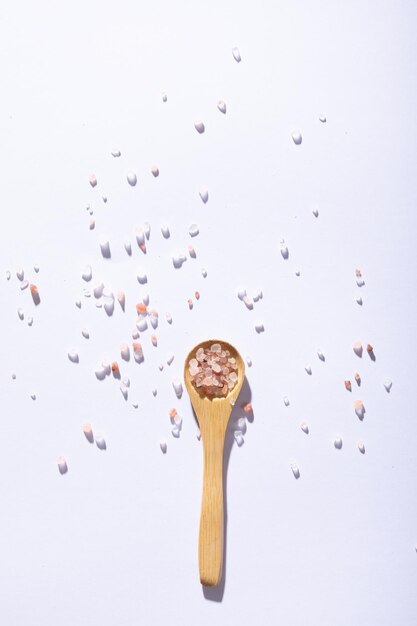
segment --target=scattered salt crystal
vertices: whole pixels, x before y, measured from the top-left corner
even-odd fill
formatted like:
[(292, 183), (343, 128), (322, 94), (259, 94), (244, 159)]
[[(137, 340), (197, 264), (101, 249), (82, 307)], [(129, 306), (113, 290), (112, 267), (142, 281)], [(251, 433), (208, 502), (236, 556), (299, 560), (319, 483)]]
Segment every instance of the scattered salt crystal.
[(11, 276), (11, 273), (8, 269), (6, 272), (6, 279), (9, 280), (10, 280)]
[(159, 321), (159, 317), (157, 311), (154, 309), (153, 308), (149, 317), (150, 322), (153, 329), (155, 329), (158, 327)]
[(36, 395), (35, 393), (31, 393), (30, 396), (32, 400), (36, 400)]
[(79, 308), (81, 308), (81, 302), (80, 300), (76, 300), (75, 303), (75, 305)]
[(29, 317), (27, 322), (28, 324), (28, 326), (32, 326), (33, 324), (33, 317)]
[(131, 243), (130, 242), (126, 240), (124, 243), (124, 247), (126, 252), (130, 257), (132, 253), (132, 251)]
[(192, 310), (194, 305), (193, 306), (193, 302), (192, 299), (188, 299), (187, 301), (189, 309)]
[(77, 352), (73, 350), (72, 350), (68, 352), (68, 357), (70, 361), (74, 363), (78, 363), (79, 361), (79, 356)]
[(252, 298), (246, 295), (244, 295), (242, 299), (243, 302), (247, 308), (247, 309), (252, 310), (254, 306), (254, 302)]
[(111, 257), (110, 244), (108, 240), (104, 239), (102, 239), (100, 243), (100, 247), (103, 258), (109, 258)]
[(322, 361), (324, 362), (325, 360), (325, 356), (322, 350), (319, 348), (317, 351), (318, 358)]
[(135, 339), (139, 338), (139, 333), (136, 327), (132, 332), (132, 338)]
[(282, 257), (286, 260), (289, 258), (289, 252), (288, 248), (285, 243), (285, 239), (281, 239), (280, 244), (280, 248)]
[(172, 317), (170, 313), (166, 313), (166, 319), (169, 324), (172, 324)]
[(203, 189), (198, 192), (203, 203), (206, 204), (208, 201), (209, 197), (209, 193), (207, 189)]
[(362, 357), (363, 349), (363, 347), (361, 343), (359, 342), (355, 342), (353, 346), (353, 350), (355, 354), (359, 357)]
[(132, 407), (136, 409), (138, 408), (138, 402), (132, 402)]
[(157, 390), (155, 387), (153, 390), (152, 388), (152, 393), (155, 398), (157, 394)]
[[(120, 379), (120, 370), (117, 361), (114, 361), (111, 366), (111, 370), (115, 379)], [(126, 385), (127, 387), (130, 386), (130, 381), (128, 385)], [(126, 384), (124, 380), (124, 384)]]
[(81, 331), (83, 337), (87, 339), (89, 339), (90, 335), (87, 329), (83, 328)]
[(361, 278), (358, 278), (356, 281), (357, 286), (360, 287), (364, 286), (365, 285), (365, 281)]
[(109, 293), (111, 294), (105, 296), (104, 299), (104, 308), (107, 315), (109, 316), (113, 315), (115, 302), (114, 295), (113, 293)]
[(197, 301), (198, 300), (200, 299), (200, 293), (199, 291), (195, 291), (194, 294), (194, 295)]
[(93, 173), (89, 178), (89, 182), (91, 186), (92, 187), (94, 188), (97, 184), (97, 178)]
[(83, 293), (85, 298), (90, 298), (91, 296), (91, 292), (87, 289), (83, 289)]
[(107, 203), (107, 197), (106, 196), (102, 196), (102, 199), (104, 203)]
[(143, 352), (141, 344), (139, 342), (135, 342), (131, 345), (133, 345), (134, 358), (137, 363), (142, 363), (144, 360)]
[(84, 270), (82, 274), (82, 279), (87, 282), (88, 282), (91, 280), (92, 276), (92, 270), (91, 265), (87, 265)]
[(309, 428), (307, 424), (308, 423), (302, 422), (300, 426), (302, 431), (306, 434), (309, 434)]
[(11, 376), (13, 380), (16, 380), (16, 374), (13, 372)]
[(283, 401), (284, 401), (284, 405), (288, 407), (290, 403), (288, 397), (286, 396), (284, 396)]
[(172, 257), (172, 261), (175, 268), (177, 269), (181, 268), (183, 264), (187, 259), (187, 257), (181, 253), (177, 253)]
[(354, 402), (354, 406), (355, 412), (359, 419), (363, 419), (365, 411), (365, 408), (361, 400), (357, 400)]
[(196, 257), (196, 253), (194, 247), (191, 245), (188, 246), (188, 251), (191, 258), (195, 259)]
[(113, 150), (111, 153), (112, 156), (116, 158), (120, 157), (121, 155), (121, 151), (119, 150)]
[(95, 228), (95, 220), (93, 219), (92, 218), (89, 222), (89, 229), (92, 230)]
[(181, 431), (180, 427), (176, 426), (174, 426), (171, 432), (172, 432), (173, 437), (178, 438), (180, 437), (180, 431)]
[(30, 284), (30, 290), (32, 298), (33, 301), (36, 306), (40, 304), (40, 298), (38, 289), (36, 285), (32, 284)]
[(236, 430), (235, 432), (234, 430), (234, 438), (238, 447), (240, 447), (242, 446), (244, 442), (244, 438), (241, 431), (240, 430)]
[(356, 372), (354, 377), (356, 382), (357, 382), (358, 386), (362, 385), (361, 384), (361, 378), (359, 373), (357, 372)]
[(164, 224), (164, 225), (161, 226), (161, 232), (164, 238), (167, 239), (170, 237), (170, 231), (168, 226)]
[(153, 346), (156, 347), (157, 347), (157, 336), (153, 334), (152, 336), (151, 334), (151, 341)]
[(298, 278), (300, 275), (300, 270), (296, 270), (295, 273), (295, 274)]
[(158, 366), (158, 368), (161, 372), (163, 370), (164, 366), (161, 362)]
[(167, 363), (169, 367), (172, 363), (174, 359), (174, 355), (172, 354), (167, 358)]
[(360, 296), (356, 297), (356, 301), (358, 305), (362, 306), (363, 302), (362, 298), (363, 297)]
[(106, 450), (107, 446), (106, 445), (105, 439), (100, 435), (96, 436), (95, 440), (97, 447), (101, 450)]
[(22, 290), (26, 289), (29, 285), (29, 281), (28, 280), (24, 280), (21, 282), (20, 289)]
[(136, 324), (137, 328), (139, 331), (140, 332), (144, 332), (146, 329), (147, 331), (148, 326), (147, 322), (146, 317), (142, 316), (140, 316), (137, 321)]
[(137, 279), (140, 284), (142, 284), (142, 285), (147, 283), (147, 277), (146, 273), (142, 270), (140, 270), (137, 275)]
[(66, 474), (68, 470), (68, 468), (66, 460), (64, 457), (60, 456), (59, 458), (58, 456), (57, 462), (58, 468), (61, 475)]
[(250, 367), (252, 366), (252, 360), (251, 358), (247, 356), (246, 358), (246, 362), (249, 368)]
[(118, 291), (116, 295), (118, 301), (123, 311), (125, 310), (125, 295), (124, 291)]
[(388, 378), (386, 378), (383, 383), (386, 390), (389, 393), (392, 387), (392, 381)]
[(312, 374), (312, 370), (310, 365), (308, 364), (306, 364), (304, 368), (307, 374), (310, 375)]
[(90, 423), (89, 422), (85, 422), (83, 425), (83, 432), (87, 440), (91, 443), (95, 442), (94, 441), (94, 439), (92, 427)]
[(205, 127), (204, 123), (200, 120), (196, 122), (195, 121), (194, 126), (195, 128), (199, 134), (201, 134), (205, 132)]
[(163, 454), (166, 454), (167, 450), (167, 446), (166, 442), (160, 442), (160, 448)]
[(151, 172), (154, 177), (158, 177), (160, 172), (159, 173), (159, 169), (157, 165), (153, 165), (151, 168)]
[(147, 306), (149, 305), (149, 294), (145, 293), (147, 294), (144, 294), (142, 298), (142, 302)]
[(374, 350), (372, 345), (371, 344), (367, 344), (367, 349), (366, 347), (368, 354), (372, 355)]
[(207, 276), (207, 272), (205, 268), (202, 268), (201, 272), (204, 278), (208, 277)]
[(349, 380), (345, 380), (344, 383), (345, 388), (346, 388), (350, 393), (352, 388), (351, 384), (351, 381)]
[(255, 329), (258, 334), (263, 333), (264, 331), (264, 327), (263, 323), (259, 322), (258, 321), (255, 325)]
[(149, 222), (145, 222), (144, 225), (144, 230), (146, 239), (149, 240), (151, 231), (151, 226)]
[(22, 320), (24, 319), (24, 312), (22, 308), (18, 308), (17, 311), (19, 319)]
[(130, 186), (135, 186), (137, 183), (137, 177), (135, 173), (131, 172), (130, 171), (127, 175), (127, 182), (128, 182)]
[(358, 442), (358, 448), (361, 453), (361, 454), (365, 454), (365, 446), (363, 442)]
[(196, 436), (199, 442), (201, 439), (201, 432), (198, 428), (196, 435)]
[(126, 402), (128, 399), (128, 388), (123, 381), (120, 385), (120, 390), (122, 394), (122, 395)]
[(106, 376), (109, 376), (111, 372), (111, 362), (107, 360), (104, 360), (102, 363), (104, 370)]
[(23, 268), (18, 268), (17, 272), (16, 270), (16, 275), (19, 280), (22, 281), (24, 277), (24, 272)]
[(172, 384), (176, 395), (179, 400), (182, 396), (183, 392), (183, 387), (181, 381), (180, 381), (177, 379), (175, 379)]
[(218, 110), (222, 113), (225, 114), (226, 112), (226, 105), (224, 101), (220, 100), (217, 105)]
[(300, 131), (296, 130), (297, 131), (293, 131), (291, 135), (293, 140), (296, 145), (300, 145), (302, 142), (302, 136)]
[(236, 62), (240, 63), (241, 61), (241, 56), (238, 48), (237, 47), (233, 47), (232, 50), (232, 54)]
[(295, 463), (291, 463), (291, 465), (290, 466), (293, 474), (296, 479), (299, 479), (300, 475), (300, 471), (298, 465)]
[(95, 373), (95, 375), (98, 380), (104, 380), (104, 379), (106, 376), (106, 371), (102, 364), (101, 364), (96, 368)]
[(97, 299), (101, 298), (103, 294), (104, 290), (104, 284), (102, 283), (100, 283), (96, 285), (93, 291), (94, 297)]
[(162, 100), (164, 103), (167, 102), (167, 97), (166, 93), (163, 93), (162, 96)]
[(326, 123), (327, 119), (326, 116), (322, 115), (319, 116), (319, 121), (323, 123)]
[(340, 450), (342, 447), (343, 443), (341, 438), (339, 437), (337, 437), (334, 441), (334, 446), (335, 448)]
[(313, 215), (317, 218), (319, 216), (319, 212), (318, 209), (313, 209), (312, 214), (313, 212)]

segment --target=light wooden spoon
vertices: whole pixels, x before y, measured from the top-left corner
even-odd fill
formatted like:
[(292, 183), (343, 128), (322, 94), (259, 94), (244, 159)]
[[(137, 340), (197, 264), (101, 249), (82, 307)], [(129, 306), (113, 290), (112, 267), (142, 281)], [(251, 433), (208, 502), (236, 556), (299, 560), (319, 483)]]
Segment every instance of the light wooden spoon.
[[(204, 467), (203, 488), (199, 536), (199, 570), (201, 583), (206, 586), (215, 586), (220, 583), (222, 576), (224, 531), (223, 530), (223, 455), (226, 431), (231, 412), (242, 387), (245, 373), (244, 361), (236, 349), (227, 342), (215, 339), (202, 342), (192, 349), (185, 360), (184, 377), (186, 387), (199, 424), (204, 452)], [(209, 398), (201, 395), (191, 381), (189, 370), (189, 361), (195, 357), (196, 351), (200, 348), (207, 348), (217, 342), (236, 359), (238, 367), (237, 371), (238, 379), (236, 385), (225, 398)]]

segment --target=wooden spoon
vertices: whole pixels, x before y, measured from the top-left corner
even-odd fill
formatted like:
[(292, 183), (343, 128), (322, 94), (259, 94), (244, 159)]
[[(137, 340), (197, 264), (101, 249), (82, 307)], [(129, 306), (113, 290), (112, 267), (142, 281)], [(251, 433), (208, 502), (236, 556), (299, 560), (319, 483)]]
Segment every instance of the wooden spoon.
[[(243, 359), (235, 348), (227, 342), (215, 339), (202, 342), (192, 349), (185, 360), (184, 375), (185, 384), (200, 427), (204, 453), (204, 466), (203, 489), (199, 536), (199, 570), (201, 583), (206, 586), (215, 586), (220, 583), (222, 576), (223, 554), (223, 455), (226, 431), (231, 412), (242, 387), (245, 373), (245, 369)], [(236, 385), (225, 398), (211, 398), (201, 395), (191, 381), (189, 370), (189, 361), (195, 357), (196, 351), (200, 348), (207, 348), (217, 342), (236, 359), (238, 367), (237, 371), (238, 379)]]

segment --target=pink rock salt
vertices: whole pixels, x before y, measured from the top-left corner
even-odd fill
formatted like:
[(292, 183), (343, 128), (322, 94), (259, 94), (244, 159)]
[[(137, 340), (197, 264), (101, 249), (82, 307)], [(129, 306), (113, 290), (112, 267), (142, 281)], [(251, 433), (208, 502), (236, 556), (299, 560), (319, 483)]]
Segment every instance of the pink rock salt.
[(188, 366), (191, 380), (195, 387), (199, 389), (203, 395), (210, 397), (226, 397), (229, 392), (234, 388), (238, 380), (237, 372), (238, 368), (236, 359), (232, 357), (229, 350), (224, 350), (218, 342), (217, 344), (213, 344), (208, 348), (199, 348), (196, 352), (194, 358), (190, 359)]

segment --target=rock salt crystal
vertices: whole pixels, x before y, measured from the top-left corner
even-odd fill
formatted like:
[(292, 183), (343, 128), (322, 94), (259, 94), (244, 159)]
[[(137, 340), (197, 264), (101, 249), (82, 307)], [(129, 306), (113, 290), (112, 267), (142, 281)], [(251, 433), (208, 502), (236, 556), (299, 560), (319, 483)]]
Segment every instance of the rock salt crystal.
[(204, 395), (210, 397), (226, 397), (230, 391), (234, 388), (238, 380), (237, 372), (238, 368), (236, 359), (231, 355), (229, 350), (224, 350), (220, 343), (216, 343), (207, 348), (200, 348), (195, 352), (195, 357), (190, 360), (188, 365), (191, 381), (196, 388)]

